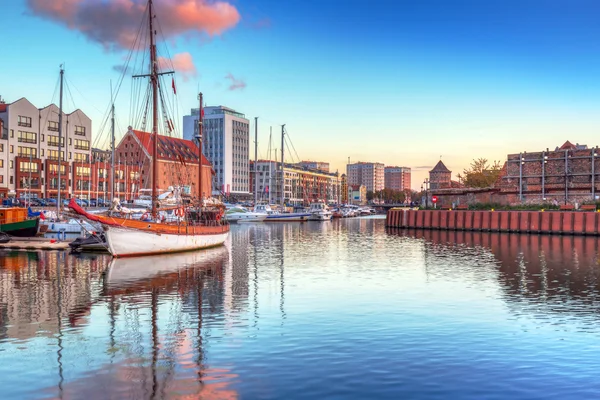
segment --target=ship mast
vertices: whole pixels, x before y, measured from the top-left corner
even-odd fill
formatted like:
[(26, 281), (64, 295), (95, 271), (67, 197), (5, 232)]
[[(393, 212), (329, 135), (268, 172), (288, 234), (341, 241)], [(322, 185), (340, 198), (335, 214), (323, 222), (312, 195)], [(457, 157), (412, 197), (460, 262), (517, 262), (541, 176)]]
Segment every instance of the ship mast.
[(152, 216), (156, 221), (157, 215), (157, 204), (158, 200), (157, 195), (158, 169), (158, 164), (157, 160), (158, 152), (158, 77), (156, 52), (155, 35), (153, 27), (153, 0), (148, 0), (149, 19), (150, 41), (150, 75), (152, 90), (153, 112), (152, 139), (153, 137), (152, 162)]
[(203, 94), (200, 92), (198, 96), (199, 102), (198, 128), (196, 136), (197, 141), (198, 139), (199, 153), (199, 172), (198, 191), (200, 202), (200, 208), (204, 207), (204, 196), (202, 190), (202, 176), (203, 146), (202, 142), (203, 138)]

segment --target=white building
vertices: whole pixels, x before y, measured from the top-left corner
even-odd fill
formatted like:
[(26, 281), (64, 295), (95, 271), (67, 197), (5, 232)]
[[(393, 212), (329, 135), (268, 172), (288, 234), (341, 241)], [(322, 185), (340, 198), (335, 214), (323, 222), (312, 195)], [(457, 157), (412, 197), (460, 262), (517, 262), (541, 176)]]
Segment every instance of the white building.
[[(13, 196), (22, 196), (29, 192), (34, 197), (57, 197), (57, 183), (49, 183), (47, 178), (52, 175), (50, 163), (59, 161), (59, 131), (58, 127), (59, 109), (54, 103), (39, 109), (24, 97), (10, 104), (0, 102), (0, 118), (4, 127), (0, 140), (0, 197)], [(89, 163), (91, 148), (91, 120), (80, 109), (68, 114), (62, 113), (61, 158), (70, 165), (78, 163)], [(73, 182), (72, 167), (64, 170), (62, 187), (71, 196), (74, 192), (70, 182)]]
[[(223, 106), (204, 107), (203, 132), (203, 153), (211, 163), (216, 174), (213, 179), (213, 195), (223, 194), (250, 196), (249, 183), (249, 122), (245, 115), (234, 110)], [(189, 140), (195, 140), (195, 136), (198, 126), (199, 109), (191, 109), (191, 115), (183, 116), (183, 138)]]
[(355, 185), (363, 185), (366, 187), (367, 191), (376, 192), (384, 189), (384, 173), (385, 167), (383, 163), (361, 162), (347, 165), (347, 172), (348, 186)]
[[(285, 164), (284, 173), (285, 178), (284, 197), (286, 204), (306, 205), (311, 202), (316, 201), (324, 201), (328, 203), (339, 203), (342, 197), (341, 186), (341, 179), (337, 173), (328, 173), (320, 171), (314, 171), (305, 169), (292, 164)], [(257, 165), (258, 195), (259, 201), (281, 204), (281, 167), (279, 162), (266, 160), (258, 160)]]

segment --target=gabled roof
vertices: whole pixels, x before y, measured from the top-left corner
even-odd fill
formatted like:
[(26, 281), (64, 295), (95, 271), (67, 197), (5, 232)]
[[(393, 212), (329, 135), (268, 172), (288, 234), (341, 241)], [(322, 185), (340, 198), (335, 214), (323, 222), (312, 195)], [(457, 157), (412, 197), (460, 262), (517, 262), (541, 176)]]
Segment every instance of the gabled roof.
[(577, 147), (571, 143), (567, 140), (559, 149), (560, 150), (569, 150), (574, 149)]
[(441, 160), (436, 164), (436, 166), (429, 172), (440, 172), (451, 173), (451, 171), (445, 166)]
[[(159, 135), (158, 146), (158, 159), (180, 162), (183, 160), (185, 162), (198, 162), (199, 148), (191, 141), (167, 136)], [(152, 155), (153, 138), (151, 133), (135, 130), (131, 131), (134, 134), (145, 149), (148, 154)], [(202, 159), (202, 165), (213, 167), (203, 154)]]

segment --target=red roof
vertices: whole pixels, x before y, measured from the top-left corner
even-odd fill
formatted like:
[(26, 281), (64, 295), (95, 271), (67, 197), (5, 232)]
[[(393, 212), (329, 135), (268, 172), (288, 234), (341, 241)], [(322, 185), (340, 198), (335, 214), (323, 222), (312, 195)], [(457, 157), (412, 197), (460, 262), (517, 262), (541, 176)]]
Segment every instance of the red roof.
[(558, 149), (563, 150), (569, 150), (576, 149), (576, 146), (571, 143), (568, 140)]
[(0, 106), (0, 112), (6, 112), (8, 105), (4, 103), (1, 103)]
[[(158, 150), (158, 159), (181, 162), (182, 160), (186, 162), (190, 161), (194, 163), (198, 161), (199, 148), (192, 141), (161, 135), (159, 135)], [(153, 137), (151, 133), (135, 130), (132, 131), (149, 154), (152, 154)], [(202, 159), (202, 164), (213, 167), (203, 154)]]

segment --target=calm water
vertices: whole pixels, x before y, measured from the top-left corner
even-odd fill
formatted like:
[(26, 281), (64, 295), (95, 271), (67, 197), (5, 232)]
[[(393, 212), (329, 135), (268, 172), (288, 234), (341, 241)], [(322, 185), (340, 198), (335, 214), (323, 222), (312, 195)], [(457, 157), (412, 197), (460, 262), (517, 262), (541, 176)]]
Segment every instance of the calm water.
[(385, 230), (382, 219), (352, 219), (327, 223), (234, 225), (227, 246), (200, 253), (113, 261), (106, 256), (75, 256), (54, 252), (7, 252), (0, 255), (0, 398), (132, 399), (137, 398), (253, 398), (578, 399), (600, 398), (600, 285), (599, 248), (597, 238), (528, 236), (451, 232)]

